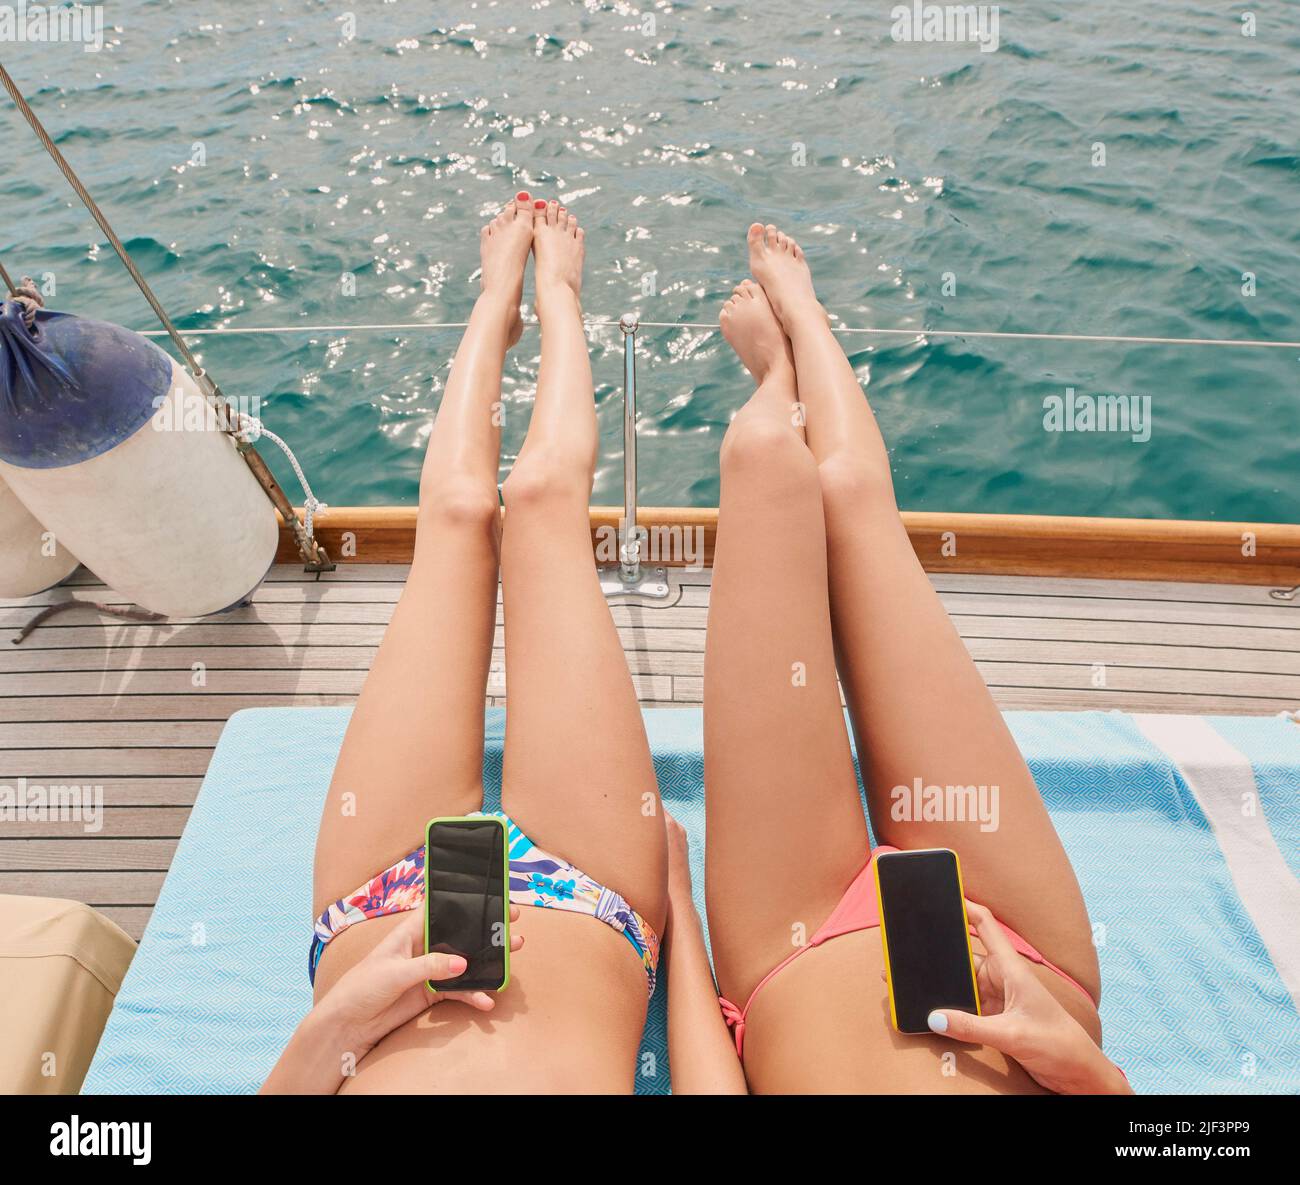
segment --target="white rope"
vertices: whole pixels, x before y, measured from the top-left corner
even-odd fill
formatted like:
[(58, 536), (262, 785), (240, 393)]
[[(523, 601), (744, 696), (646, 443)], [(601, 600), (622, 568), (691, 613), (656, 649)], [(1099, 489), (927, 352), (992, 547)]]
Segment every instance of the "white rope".
[[(918, 338), (958, 338), (1036, 340), (1128, 344), (1150, 344), (1252, 348), (1300, 349), (1300, 341), (1272, 341), (1241, 339), (1222, 339), (995, 331), (948, 330), (920, 328), (887, 328), (833, 326), (832, 332), (847, 334), (899, 336)], [(184, 337), (212, 337), (226, 335), (266, 335), (300, 333), (402, 332), (410, 331), (467, 328), (468, 322), (419, 321), (402, 323), (313, 324), (270, 327), (243, 327), (237, 326), (179, 331)], [(719, 332), (715, 323), (640, 321), (639, 328), (675, 328), (711, 332)], [(583, 323), (589, 327), (618, 326), (618, 319), (590, 318)], [(142, 337), (166, 337), (165, 331), (142, 331)], [(536, 318), (529, 318), (524, 324), (537, 325)]]
[(314, 518), (316, 513), (327, 508), (327, 504), (319, 501), (315, 498), (304, 472), (290, 446), (274, 432), (266, 428), (260, 419), (240, 412), (234, 412), (238, 427), (234, 434), (236, 438), (253, 445), (264, 436), (278, 446), (286, 456), (304, 492), (304, 529), (309, 544), (314, 540)]

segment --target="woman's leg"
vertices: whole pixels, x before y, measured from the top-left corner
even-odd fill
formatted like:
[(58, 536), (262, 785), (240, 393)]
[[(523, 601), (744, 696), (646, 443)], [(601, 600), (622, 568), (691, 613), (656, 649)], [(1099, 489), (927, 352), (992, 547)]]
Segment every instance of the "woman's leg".
[[(831, 611), (841, 675), (855, 730), (873, 828), (880, 840), (902, 848), (949, 846), (959, 851), (967, 890), (1098, 997), (1099, 975), (1088, 919), (1075, 875), (1028, 769), (987, 688), (914, 553), (896, 507), (888, 455), (872, 411), (814, 293), (810, 271), (797, 244), (771, 227), (754, 226), (749, 229), (751, 268), (766, 291), (791, 342), (807, 423), (807, 440), (820, 472), (828, 545)], [(895, 816), (892, 790), (919, 782), (924, 786), (996, 787), (997, 825), (956, 819), (925, 823)]]
[(720, 514), (707, 630), (704, 688), (705, 764), (707, 826), (706, 885), (711, 942), (720, 990), (741, 1007), (760, 980), (818, 929), (866, 859), (868, 842), (836, 678), (829, 609), (822, 499), (816, 464), (802, 437), (794, 368), (783, 334), (761, 289), (746, 281), (719, 318), (724, 333), (759, 386), (732, 422), (722, 448)]
[[(482, 291), (456, 355), (429, 441), (421, 482), (417, 535), (411, 572), (351, 718), (322, 815), (315, 856), (314, 909), (317, 913), (416, 847), (429, 817), (470, 813), (482, 806), (483, 713), (495, 618), (500, 513), (497, 492), (500, 381), (505, 353), (520, 335), (519, 303), (533, 226), (532, 203), (524, 193), (481, 233)], [(377, 924), (349, 929), (327, 949), (377, 936), (384, 928)], [(316, 987), (319, 995), (342, 969), (326, 954)]]
[(661, 934), (666, 912), (666, 840), (653, 763), (625, 656), (596, 574), (589, 527), (589, 501), (599, 443), (590, 365), (579, 300), (585, 238), (574, 217), (552, 202), (537, 211), (533, 244), (542, 346), (536, 401), (526, 440), (502, 491), (506, 508), (502, 547), (502, 579), (505, 613), (507, 718), (503, 776), (503, 806), (536, 843), (618, 892)]

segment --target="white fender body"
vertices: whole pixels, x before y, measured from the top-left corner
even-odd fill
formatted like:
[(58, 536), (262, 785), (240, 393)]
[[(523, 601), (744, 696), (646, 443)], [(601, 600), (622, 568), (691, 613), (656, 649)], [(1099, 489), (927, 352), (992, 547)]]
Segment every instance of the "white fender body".
[(32, 312), (17, 301), (0, 301), (0, 476), (34, 519), (110, 588), (145, 609), (171, 617), (196, 617), (226, 609), (250, 596), (271, 566), (278, 541), (278, 520), (271, 503), (191, 375), (152, 341), (114, 324), (45, 309)]
[(12, 490), (0, 479), (0, 596), (8, 598), (28, 597), (52, 587), (63, 580), (77, 567), (78, 561), (52, 532), (48, 532), (30, 513)]

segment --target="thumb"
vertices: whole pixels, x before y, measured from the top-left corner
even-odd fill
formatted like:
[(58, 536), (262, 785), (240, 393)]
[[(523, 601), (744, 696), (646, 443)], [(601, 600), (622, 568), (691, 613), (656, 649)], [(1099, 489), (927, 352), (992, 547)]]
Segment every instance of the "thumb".
[(460, 955), (441, 953), (430, 953), (403, 962), (403, 978), (411, 984), (417, 984), (427, 980), (437, 982), (451, 980), (464, 973), (467, 967), (467, 961)]
[(933, 1033), (961, 1042), (985, 1045), (1006, 1053), (1009, 1035), (1007, 1024), (1003, 1015), (981, 1016), (955, 1009), (939, 1009), (931, 1012), (927, 1019), (928, 1026)]

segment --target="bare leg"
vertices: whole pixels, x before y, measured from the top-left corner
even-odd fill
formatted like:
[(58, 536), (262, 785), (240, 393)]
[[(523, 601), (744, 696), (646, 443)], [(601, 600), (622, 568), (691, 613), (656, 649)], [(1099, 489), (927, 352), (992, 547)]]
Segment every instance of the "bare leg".
[[(412, 569), (352, 716), (324, 808), (316, 850), (313, 900), (316, 913), (419, 845), (425, 822), (436, 814), (466, 814), (482, 806), (483, 712), (495, 617), (500, 516), (496, 482), (499, 459), (499, 417), (496, 413), (505, 351), (520, 337), (519, 302), (534, 223), (527, 194), (507, 207), (482, 233), (483, 288), (458, 351), (430, 439), (422, 476), (416, 546)], [(351, 963), (334, 950), (369, 948), (386, 929), (378, 922), (349, 929), (328, 947), (317, 982), (318, 995)]]
[(622, 896), (661, 934), (666, 912), (666, 841), (656, 779), (640, 711), (621, 645), (595, 571), (588, 510), (598, 446), (592, 379), (579, 299), (585, 237), (573, 216), (552, 202), (537, 212), (534, 246), (542, 351), (536, 402), (526, 441), (503, 490), (506, 512), (501, 556), (506, 628), (507, 717), (502, 803), (539, 846), (567, 859)]
[(829, 609), (822, 501), (816, 466), (798, 427), (796, 376), (783, 334), (762, 291), (747, 281), (722, 311), (722, 329), (759, 386), (729, 427), (721, 455), (721, 506), (707, 631), (704, 693), (708, 916), (719, 987), (742, 1007), (757, 983), (824, 922), (866, 857), (868, 842), (836, 680)]
[[(751, 264), (790, 339), (807, 416), (807, 441), (819, 467), (825, 512), (831, 607), (840, 671), (853, 720), (873, 828), (882, 841), (904, 848), (950, 845), (960, 853), (967, 890), (1098, 997), (1099, 974), (1085, 907), (1072, 869), (1028, 769), (989, 692), (912, 549), (896, 508), (888, 457), (871, 409), (816, 297), (801, 249), (773, 227), (754, 226), (749, 229)], [(923, 785), (998, 787), (999, 815), (997, 830), (983, 831), (978, 821), (902, 822), (891, 815), (891, 790), (920, 778)], [(1049, 974), (1052, 990), (1062, 990), (1077, 1007), (1078, 994)]]

